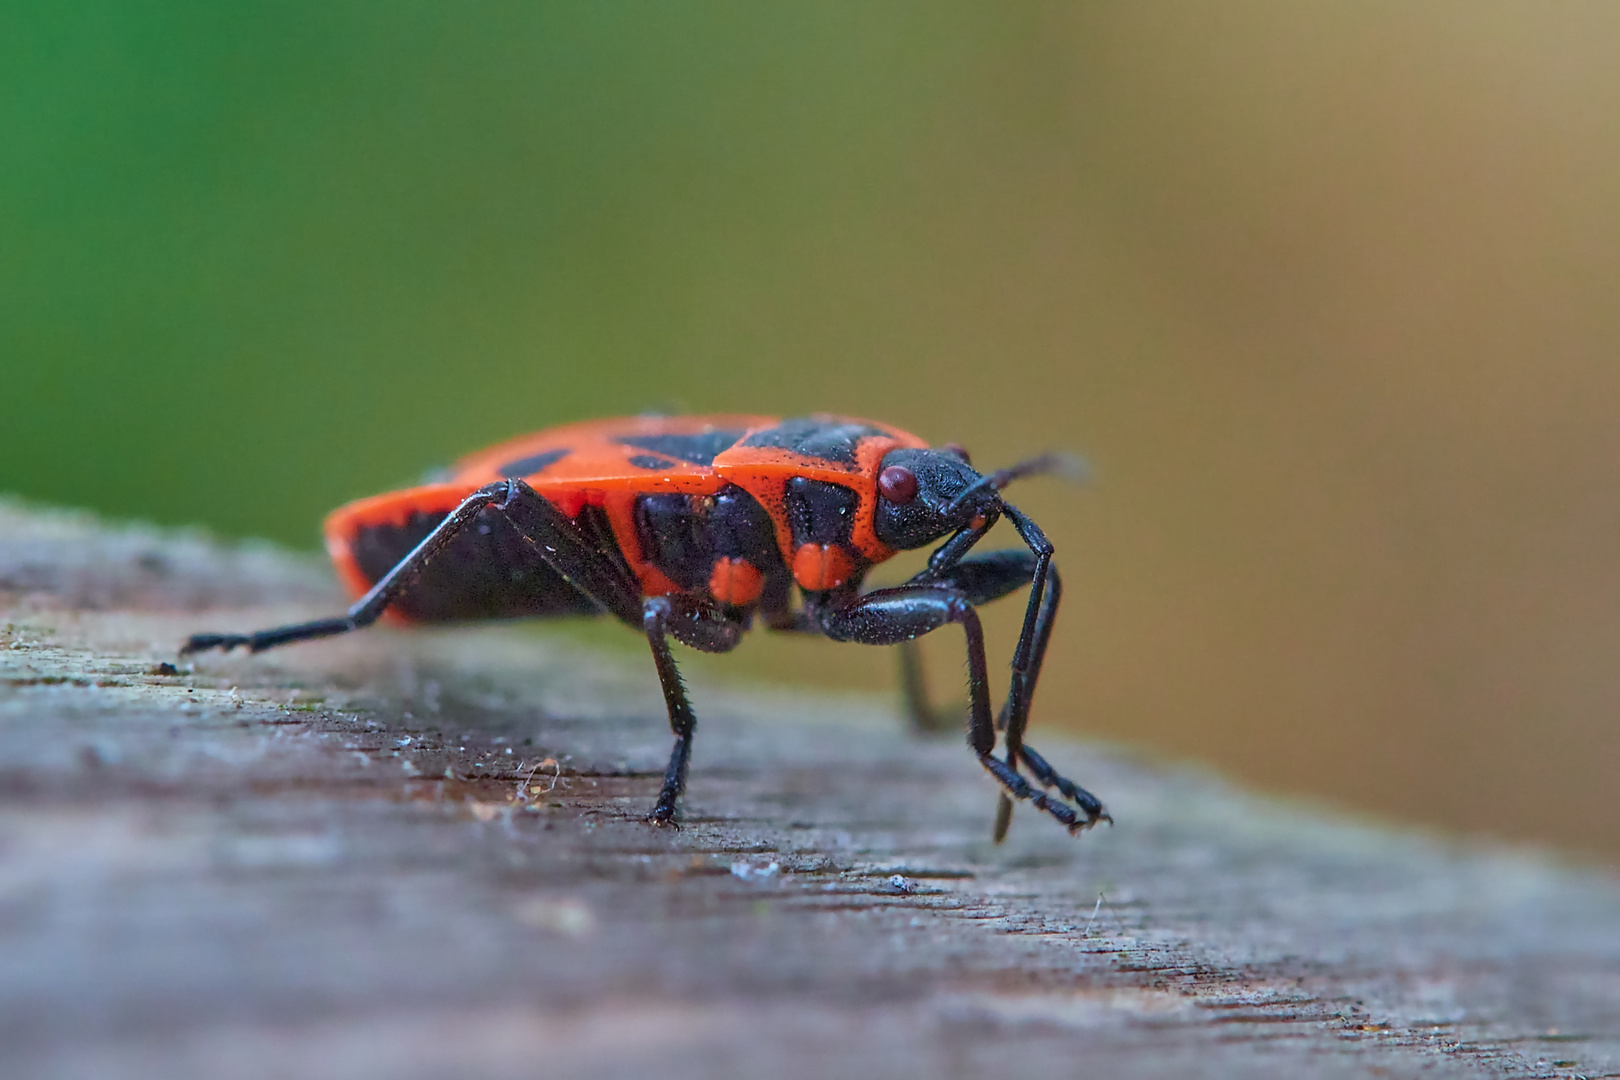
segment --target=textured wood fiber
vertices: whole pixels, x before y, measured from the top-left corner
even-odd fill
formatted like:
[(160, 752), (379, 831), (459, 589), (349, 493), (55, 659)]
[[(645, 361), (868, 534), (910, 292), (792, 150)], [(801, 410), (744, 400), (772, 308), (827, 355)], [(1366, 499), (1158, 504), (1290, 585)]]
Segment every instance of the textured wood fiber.
[(186, 632), (256, 627), (330, 611), (340, 602), (322, 566), (293, 556), (0, 504), (0, 1074), (10, 1077), (838, 1076), (885, 1072), (922, 1076), (1611, 1076), (1620, 1074), (1620, 880), (1540, 853), (1460, 843), (1246, 794), (1207, 776), (1047, 737), (1042, 749), (1106, 798), (1120, 824), (1076, 839), (1026, 809), (1001, 849), (987, 843), (994, 789), (957, 739), (921, 742), (903, 735), (887, 701), (695, 685), (700, 724), (685, 830), (655, 831), (638, 820), (654, 796), (669, 741), (652, 669), (519, 628), (371, 632), (252, 657), (204, 658), (173, 676), (160, 667)]

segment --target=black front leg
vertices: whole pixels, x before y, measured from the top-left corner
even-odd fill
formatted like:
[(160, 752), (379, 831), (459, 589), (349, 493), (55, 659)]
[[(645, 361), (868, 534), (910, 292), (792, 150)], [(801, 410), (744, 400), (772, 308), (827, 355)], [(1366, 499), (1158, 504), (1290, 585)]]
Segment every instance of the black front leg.
[[(1024, 745), (1023, 738), (1033, 696), (1050, 638), (1061, 593), (1061, 581), (1052, 560), (1053, 546), (1036, 524), (1011, 504), (1003, 503), (1003, 511), (1014, 524), (1034, 558), (1030, 592), (1018, 645), (1014, 653), (1008, 698), (997, 721), (1006, 733), (1006, 758), (1011, 765), (1026, 764), (1040, 784), (1055, 789), (1079, 805), (1086, 815), (1086, 827), (1111, 818), (1094, 795), (1055, 772), (1040, 754)], [(1004, 835), (1012, 808), (1005, 802), (998, 808), (997, 835)]]
[[(928, 584), (960, 592), (975, 607), (991, 602), (1029, 585), (1036, 569), (1036, 557), (1026, 549), (1008, 549), (960, 559), (942, 571), (927, 570), (907, 584)], [(901, 686), (911, 727), (919, 732), (933, 733), (949, 730), (954, 720), (951, 710), (936, 709), (929, 703), (919, 644), (909, 639), (898, 646)], [(1008, 709), (1004, 703), (997, 722), (997, 727), (1004, 727)]]
[[(1022, 740), (1034, 691), (1043, 664), (1062, 591), (1061, 580), (1055, 565), (1048, 565), (1046, 591), (1035, 622), (1032, 654), (1025, 670), (1021, 672), (1015, 666), (1013, 676), (1015, 682), (997, 720), (997, 726), (1007, 731), (1008, 755), (1028, 767), (1033, 777), (1044, 786), (1055, 789), (1086, 812), (1088, 823), (1113, 820), (1097, 797), (1056, 772), (1041, 754)], [(1005, 833), (1005, 816), (1011, 810), (1002, 810), (997, 816), (1002, 819), (998, 831)], [(1016, 728), (1008, 721), (1013, 715), (1019, 718)]]
[(982, 628), (973, 605), (961, 591), (930, 584), (909, 584), (894, 588), (874, 591), (832, 606), (816, 608), (816, 615), (825, 635), (836, 640), (879, 645), (894, 645), (914, 639), (950, 623), (962, 625), (967, 640), (970, 707), (968, 733), (970, 747), (1011, 798), (1027, 800), (1074, 831), (1092, 824), (1097, 819), (1033, 788), (1012, 765), (993, 756), (996, 733), (989, 702), (987, 674)]
[[(1049, 644), (1062, 589), (1056, 565), (1046, 563), (1046, 586), (1033, 624), (1032, 651), (1024, 670), (1012, 672), (1015, 682), (995, 721), (998, 729), (1008, 729), (1009, 717), (1015, 713), (1022, 718), (1015, 732), (1009, 731), (1009, 760), (1027, 766), (1034, 780), (1046, 787), (1053, 788), (1082, 809), (1090, 822), (1112, 820), (1094, 795), (1057, 773), (1040, 753), (1021, 741), (1033, 694)], [(932, 583), (957, 590), (976, 606), (999, 598), (1031, 584), (1041, 566), (1041, 559), (1030, 550), (1011, 549), (965, 558), (941, 573), (928, 572)], [(930, 731), (943, 729), (947, 718), (928, 704), (915, 640), (901, 643), (902, 681), (914, 727)], [(1004, 798), (998, 805), (996, 835), (1003, 836), (1010, 821), (1011, 804)]]

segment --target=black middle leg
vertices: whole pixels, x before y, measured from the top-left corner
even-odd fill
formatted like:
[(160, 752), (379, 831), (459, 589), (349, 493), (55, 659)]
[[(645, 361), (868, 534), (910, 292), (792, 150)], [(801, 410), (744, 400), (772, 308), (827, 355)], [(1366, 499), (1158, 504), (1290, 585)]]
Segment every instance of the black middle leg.
[(643, 600), (643, 626), (654, 658), (675, 740), (658, 800), (647, 819), (651, 824), (675, 827), (678, 804), (686, 784), (695, 717), (668, 642), (670, 636), (702, 651), (720, 653), (735, 648), (741, 637), (742, 625), (712, 606), (691, 602), (679, 597), (655, 596)]
[(897, 648), (900, 682), (908, 726), (915, 732), (932, 735), (950, 730), (952, 726), (951, 709), (937, 708), (929, 702), (920, 646), (914, 639), (900, 642)]

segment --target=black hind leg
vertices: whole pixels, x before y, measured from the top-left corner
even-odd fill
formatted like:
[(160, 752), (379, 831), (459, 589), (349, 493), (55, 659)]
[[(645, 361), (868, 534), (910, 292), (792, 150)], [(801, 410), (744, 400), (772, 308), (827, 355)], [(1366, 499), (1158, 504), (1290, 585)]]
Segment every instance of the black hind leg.
[(252, 653), (294, 642), (337, 635), (370, 625), (415, 583), (423, 568), (488, 506), (505, 514), (518, 530), (541, 554), (542, 559), (574, 588), (602, 608), (634, 624), (640, 619), (639, 589), (585, 539), (565, 515), (519, 479), (492, 483), (470, 495), (341, 617), (322, 619), (244, 634), (199, 634), (191, 636), (180, 649), (182, 655), (216, 648), (226, 651), (245, 645)]

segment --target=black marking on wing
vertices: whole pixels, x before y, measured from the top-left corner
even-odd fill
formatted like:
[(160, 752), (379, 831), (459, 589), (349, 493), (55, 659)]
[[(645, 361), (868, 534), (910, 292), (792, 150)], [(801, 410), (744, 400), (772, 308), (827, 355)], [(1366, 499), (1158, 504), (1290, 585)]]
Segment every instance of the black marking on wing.
[[(599, 613), (599, 608), (548, 566), (502, 512), (487, 507), (424, 567), (418, 579), (393, 605), (410, 618), (424, 622)], [(446, 514), (416, 512), (402, 525), (379, 525), (359, 529), (352, 545), (357, 564), (370, 583), (375, 583), (442, 521)]]
[(620, 444), (669, 456), (688, 463), (706, 466), (712, 465), (714, 458), (734, 445), (745, 433), (740, 430), (716, 430), (697, 434), (661, 434), (623, 437), (619, 440)]
[(856, 444), (864, 437), (886, 434), (880, 430), (865, 424), (832, 422), (808, 418), (797, 418), (782, 421), (778, 426), (751, 434), (742, 446), (779, 448), (832, 462), (854, 464)]
[(677, 467), (677, 463), (666, 458), (643, 454), (637, 454), (628, 458), (628, 462), (637, 468), (655, 471), (672, 469)]
[[(632, 594), (639, 595), (639, 584), (623, 553), (606, 510), (600, 506), (586, 505), (572, 520), (574, 525), (587, 542), (594, 548), (599, 558), (612, 564), (616, 572)], [(639, 627), (640, 623), (638, 615), (631, 620), (631, 625)]]
[(536, 474), (565, 457), (570, 451), (564, 448), (542, 452), (504, 464), (498, 470), (500, 476), (507, 478), (522, 478)]

